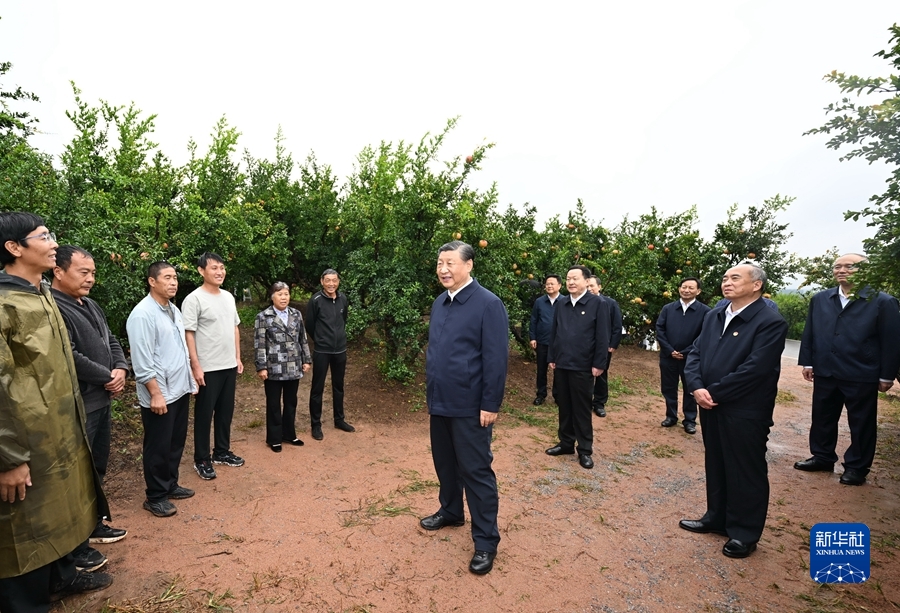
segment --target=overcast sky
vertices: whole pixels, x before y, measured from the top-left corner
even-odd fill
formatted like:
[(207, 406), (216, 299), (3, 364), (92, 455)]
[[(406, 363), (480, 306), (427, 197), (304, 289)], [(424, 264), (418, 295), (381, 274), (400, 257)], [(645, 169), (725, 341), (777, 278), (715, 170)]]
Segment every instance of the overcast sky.
[(870, 195), (884, 191), (888, 168), (859, 161), (838, 163), (839, 154), (824, 147), (825, 137), (801, 134), (826, 122), (823, 107), (839, 98), (838, 89), (821, 78), (833, 69), (854, 74), (887, 76), (891, 65), (872, 54), (888, 46), (888, 28), (900, 19), (898, 0), (682, 1), (533, 3), (480, 1), (432, 2), (182, 1), (30, 0), (0, 7), (0, 60), (15, 63), (3, 86), (21, 85), (43, 99), (34, 109), (43, 133), (32, 140), (38, 148), (57, 155), (74, 134), (64, 113), (74, 105), (69, 81), (74, 81), (88, 102), (129, 103), (158, 116), (155, 139), (176, 164), (186, 162), (190, 136), (204, 146), (216, 121), (223, 115), (243, 133), (239, 145), (258, 157), (273, 157), (276, 128), (282, 126), (288, 149), (299, 162), (311, 151), (346, 178), (360, 149), (383, 140), (416, 142), (427, 132), (440, 131), (449, 117), (462, 116), (443, 157), (465, 154), (482, 141), (496, 143), (475, 180), (476, 187), (498, 184), (501, 208), (528, 202), (537, 207), (540, 222), (569, 210), (582, 198), (592, 219), (608, 226), (656, 207), (669, 215), (697, 205), (706, 238), (731, 203), (758, 204), (777, 193), (797, 198), (783, 218), (795, 234), (787, 248), (809, 257), (832, 247), (854, 252), (871, 232), (863, 223), (843, 222), (843, 211), (864, 206)]

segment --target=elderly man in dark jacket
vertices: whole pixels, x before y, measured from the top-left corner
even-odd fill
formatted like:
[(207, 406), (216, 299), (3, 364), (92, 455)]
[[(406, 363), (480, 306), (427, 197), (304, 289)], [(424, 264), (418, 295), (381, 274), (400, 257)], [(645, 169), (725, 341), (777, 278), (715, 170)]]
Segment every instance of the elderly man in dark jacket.
[[(97, 303), (87, 297), (94, 284), (96, 271), (93, 256), (85, 250), (71, 245), (58, 246), (51, 292), (62, 314), (72, 345), (77, 375), (86, 413), (86, 428), (95, 467), (101, 479), (105, 477), (109, 457), (111, 437), (111, 398), (123, 390), (128, 367), (121, 344), (110, 331), (104, 312)], [(111, 543), (126, 537), (126, 531), (105, 525), (100, 517), (89, 539), (93, 543)], [(94, 569), (106, 562), (105, 556), (85, 544), (73, 553), (79, 568)]]
[(813, 382), (812, 421), (809, 438), (811, 458), (794, 463), (797, 470), (832, 472), (837, 457), (838, 422), (845, 405), (852, 442), (844, 455), (844, 471), (839, 483), (846, 485), (863, 485), (874, 459), (877, 435), (877, 394), (891, 389), (900, 358), (900, 312), (897, 300), (892, 296), (865, 288), (854, 295), (851, 277), (864, 257), (858, 254), (845, 254), (834, 262), (833, 273), (840, 286), (817, 293), (811, 300), (798, 358), (805, 380)]
[(491, 468), (493, 457), (491, 450), (492, 430), (504, 395), (508, 361), (508, 317), (505, 307), (498, 297), (478, 284), (470, 275), (473, 266), (474, 250), (466, 243), (454, 241), (441, 246), (438, 255), (437, 273), (440, 284), (448, 290), (439, 295), (432, 305), (426, 361), (426, 383), (433, 462), (440, 484), (440, 509), (434, 514), (421, 520), (420, 525), (427, 530), (437, 530), (447, 526), (463, 526), (463, 492), (470, 511), (475, 552), (468, 569), (475, 574), (485, 574), (491, 571), (500, 538), (497, 520), (498, 494), (495, 472)]
[(722, 550), (726, 557), (745, 558), (755, 550), (764, 527), (768, 509), (769, 487), (766, 456), (768, 435), (771, 427), (781, 363), (788, 326), (780, 315), (767, 307), (761, 299), (766, 280), (765, 272), (757, 264), (745, 263), (728, 270), (723, 278), (722, 293), (731, 303), (707, 313), (700, 333), (686, 359), (685, 373), (687, 387), (699, 405), (705, 456), (707, 511), (699, 520), (680, 520), (679, 527), (692, 532), (724, 534), (729, 537)]

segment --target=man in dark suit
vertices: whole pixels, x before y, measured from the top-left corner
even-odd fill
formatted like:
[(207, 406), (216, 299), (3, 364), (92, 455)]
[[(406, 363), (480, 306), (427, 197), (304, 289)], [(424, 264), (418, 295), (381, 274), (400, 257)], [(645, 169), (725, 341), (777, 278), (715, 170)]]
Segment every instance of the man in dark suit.
[(463, 493), (469, 507), (475, 551), (469, 566), (471, 573), (487, 574), (492, 568), (500, 538), (497, 519), (498, 507), (498, 492), (495, 474), (491, 467), (493, 458), (491, 450), (492, 429), (504, 395), (508, 361), (508, 316), (502, 301), (470, 276), (473, 267), (474, 251), (471, 246), (458, 240), (442, 245), (438, 253), (437, 277), (447, 291), (440, 294), (432, 305), (426, 361), (426, 389), (433, 461), (440, 485), (439, 496), (440, 510), (419, 522), (423, 529), (433, 531), (448, 526), (463, 526)]
[(889, 295), (866, 288), (854, 295), (852, 275), (864, 257), (858, 254), (846, 254), (834, 261), (833, 273), (840, 286), (820, 292), (811, 299), (798, 358), (805, 380), (813, 382), (812, 421), (809, 438), (812, 457), (794, 464), (797, 470), (831, 472), (838, 457), (835, 452), (838, 435), (838, 423), (845, 404), (851, 435), (851, 444), (844, 455), (844, 472), (839, 482), (846, 485), (863, 485), (874, 458), (877, 433), (877, 394), (891, 389), (900, 359), (900, 313), (897, 300)]
[(588, 278), (588, 291), (606, 302), (609, 310), (610, 320), (610, 335), (606, 365), (601, 376), (595, 378), (592, 402), (593, 412), (600, 417), (606, 417), (605, 406), (609, 400), (608, 374), (613, 354), (617, 349), (620, 343), (622, 335), (622, 316), (620, 307), (616, 300), (602, 293), (602, 286), (599, 279), (595, 274)]
[[(538, 406), (544, 404), (547, 394), (547, 375), (549, 363), (547, 358), (555, 303), (560, 296), (561, 280), (560, 275), (550, 274), (544, 278), (544, 287), (546, 294), (537, 298), (533, 304), (529, 330), (530, 345), (536, 353), (537, 372), (536, 381), (536, 396), (532, 404)], [(552, 394), (555, 400), (555, 378), (554, 387)]]
[(701, 409), (700, 416), (705, 452), (707, 511), (700, 520), (680, 520), (679, 527), (692, 532), (725, 534), (730, 538), (722, 548), (725, 557), (745, 558), (755, 550), (765, 524), (769, 494), (766, 455), (766, 445), (772, 422), (781, 362), (788, 326), (781, 316), (767, 307), (760, 298), (767, 278), (762, 268), (752, 263), (743, 263), (726, 271), (722, 284), (723, 295), (731, 301), (728, 306), (714, 309), (706, 315), (701, 332), (687, 357), (685, 371), (687, 386)]
[(556, 303), (548, 357), (556, 383), (559, 418), (558, 443), (544, 452), (552, 456), (575, 454), (576, 440), (579, 464), (586, 469), (593, 469), (594, 463), (591, 457), (593, 437), (591, 413), (591, 402), (595, 378), (602, 374), (608, 359), (608, 347), (610, 336), (608, 304), (587, 291), (587, 281), (592, 272), (586, 267), (575, 264), (567, 271), (566, 282), (569, 295)]
[(661, 391), (666, 403), (666, 416), (661, 425), (665, 427), (672, 427), (678, 423), (678, 381), (681, 380), (684, 388), (682, 406), (684, 415), (683, 428), (689, 434), (696, 434), (697, 403), (687, 389), (684, 372), (686, 357), (690, 352), (694, 340), (699, 336), (705, 315), (711, 310), (708, 306), (695, 300), (701, 292), (700, 281), (693, 276), (682, 280), (678, 290), (680, 299), (663, 307), (656, 323), (656, 336), (660, 349), (660, 379)]

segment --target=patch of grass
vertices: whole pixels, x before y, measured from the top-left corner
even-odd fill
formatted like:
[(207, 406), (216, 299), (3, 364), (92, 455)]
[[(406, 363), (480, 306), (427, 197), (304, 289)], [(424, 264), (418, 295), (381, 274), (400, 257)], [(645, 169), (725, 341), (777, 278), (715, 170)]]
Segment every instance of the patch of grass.
[(518, 422), (535, 427), (539, 428), (555, 438), (558, 427), (558, 412), (555, 406), (542, 405), (540, 406), (529, 406), (526, 408), (520, 408), (505, 404), (502, 409), (501, 414), (512, 418)]
[(244, 428), (249, 429), (254, 429), (262, 427), (266, 422), (260, 418), (254, 418), (245, 425)]
[(794, 402), (798, 399), (796, 395), (789, 391), (779, 389), (776, 396), (776, 403), (781, 404), (790, 402)]
[(381, 496), (376, 496), (360, 502), (356, 509), (338, 512), (348, 514), (341, 522), (342, 527), (353, 527), (361, 525), (372, 525), (377, 517), (396, 517), (402, 515), (415, 515), (409, 505), (399, 505)]
[(227, 589), (221, 594), (217, 594), (214, 592), (207, 592), (208, 596), (206, 603), (206, 608), (216, 611), (233, 611), (232, 607), (224, 603), (224, 601), (230, 599), (235, 599), (230, 590), (231, 589)]
[(635, 392), (628, 386), (623, 378), (618, 376), (609, 376), (608, 385), (610, 398), (615, 398), (622, 395), (631, 395)]
[(430, 489), (439, 487), (439, 482), (433, 480), (421, 478), (419, 471), (401, 469), (400, 474), (403, 478), (407, 480), (407, 483), (399, 487), (397, 491), (402, 494), (421, 492)]
[(650, 454), (657, 458), (669, 458), (682, 455), (682, 451), (676, 448), (666, 444), (662, 444), (649, 449)]
[(184, 580), (180, 575), (176, 575), (166, 586), (162, 593), (139, 602), (127, 601), (120, 603), (105, 603), (99, 613), (163, 613), (201, 610), (202, 606), (191, 599), (184, 584)]

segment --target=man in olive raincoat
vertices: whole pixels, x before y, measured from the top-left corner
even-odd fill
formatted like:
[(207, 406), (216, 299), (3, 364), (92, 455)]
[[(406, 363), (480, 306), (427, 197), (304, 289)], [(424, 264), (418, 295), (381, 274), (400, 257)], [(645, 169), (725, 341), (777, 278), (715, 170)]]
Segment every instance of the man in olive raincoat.
[(77, 572), (71, 552), (91, 534), (99, 516), (108, 516), (109, 511), (94, 469), (85, 429), (85, 415), (66, 327), (41, 273), (55, 266), (56, 238), (45, 226), (41, 218), (30, 213), (0, 213), (0, 313), (0, 612), (48, 612), (51, 595), (57, 599), (70, 594), (109, 586), (112, 580), (107, 574)]

